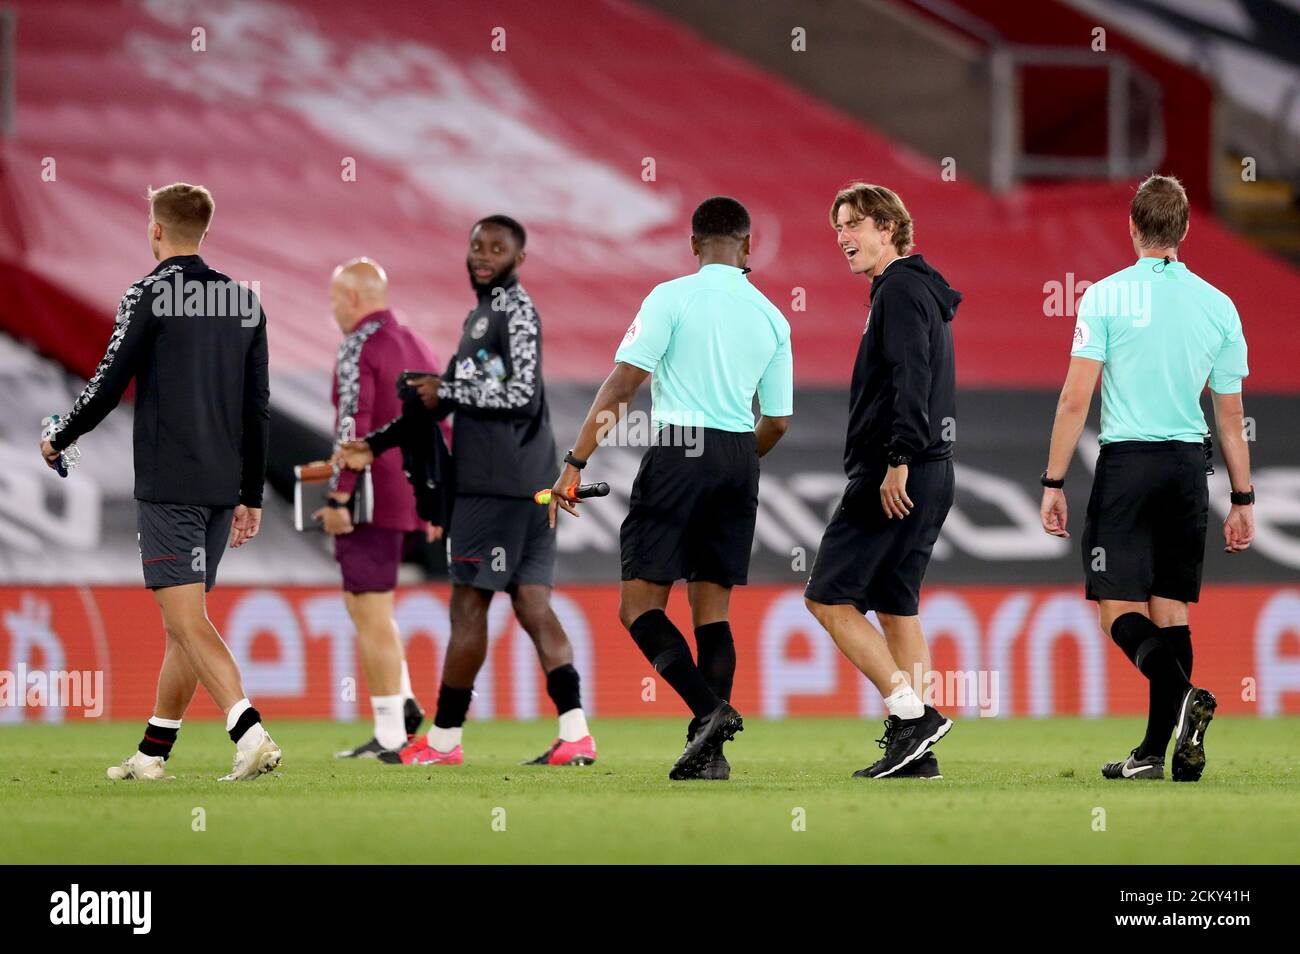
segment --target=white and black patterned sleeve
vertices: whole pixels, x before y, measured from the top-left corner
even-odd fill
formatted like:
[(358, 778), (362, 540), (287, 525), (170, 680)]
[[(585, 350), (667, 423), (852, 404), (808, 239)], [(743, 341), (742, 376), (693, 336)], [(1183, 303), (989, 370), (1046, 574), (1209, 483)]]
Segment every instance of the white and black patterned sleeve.
[(133, 284), (121, 299), (106, 352), (60, 428), (51, 440), (55, 450), (62, 450), (93, 429), (118, 405), (153, 337), (156, 321), (152, 306), (155, 297), (147, 291), (155, 281), (180, 268), (174, 266)]
[[(363, 353), (365, 344), (382, 326), (381, 322), (372, 320), (356, 328), (342, 340), (338, 350), (336, 368), (337, 391), (336, 395), (337, 413), (335, 437), (339, 443), (360, 440), (370, 429), (373, 406), (373, 381), (364, 366)], [(355, 473), (335, 466), (329, 489), (351, 494), (357, 478)]]
[(531, 417), (536, 414), (541, 400), (540, 373), (540, 322), (528, 295), (519, 292), (509, 298), (507, 309), (507, 339), (508, 365), (501, 361), (501, 372), (494, 371), (492, 359), (497, 356), (489, 355), (486, 365), (477, 364), (472, 374), (463, 376), (453, 363), (454, 377), (443, 381), (439, 390), (439, 400), (457, 408), (471, 408), (478, 412), (510, 417)]

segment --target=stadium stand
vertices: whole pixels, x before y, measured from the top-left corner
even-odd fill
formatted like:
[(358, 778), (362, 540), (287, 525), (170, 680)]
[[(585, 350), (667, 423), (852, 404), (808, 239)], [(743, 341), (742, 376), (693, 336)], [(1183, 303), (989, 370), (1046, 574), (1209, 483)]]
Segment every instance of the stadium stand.
[[(311, 2), (19, 0), (16, 116), (0, 152), (0, 341), (0, 375), (12, 400), (0, 428), (10, 487), (27, 487), (29, 504), (4, 503), (0, 598), (10, 613), (27, 613), (23, 584), (67, 583), (48, 599), (79, 607), (88, 582), (139, 583), (131, 521), (104, 504), (127, 496), (126, 412), (86, 441), (85, 466), (65, 483), (44, 471), (33, 449), (41, 417), (66, 405), (103, 351), (119, 294), (151, 265), (144, 239), (144, 187), (186, 178), (211, 187), (218, 207), (204, 255), (235, 277), (257, 283), (270, 321), (277, 470), (328, 446), (330, 369), (337, 344), (325, 290), (334, 263), (364, 253), (387, 266), (396, 310), (445, 354), (470, 303), (463, 262), (466, 228), (481, 214), (507, 211), (530, 227), (526, 283), (546, 326), (546, 373), (558, 434), (570, 434), (646, 291), (689, 268), (688, 212), (703, 195), (731, 193), (748, 204), (755, 222), (754, 281), (792, 320), (798, 393), (792, 434), (766, 467), (753, 577), (759, 581), (737, 627), (769, 634), (748, 658), (806, 662), (764, 689), (759, 712), (866, 710), (820, 644), (805, 640), (797, 585), (838, 492), (848, 358), (860, 335), (868, 286), (848, 278), (826, 217), (833, 190), (855, 177), (888, 183), (902, 194), (917, 221), (918, 247), (966, 297), (956, 324), (961, 422), (958, 504), (937, 550), (932, 579), (946, 586), (948, 633), (961, 652), (993, 651), (995, 627), (1028, 637), (1014, 666), (1056, 666), (1044, 697), (1008, 687), (1008, 712), (1140, 710), (1139, 683), (1109, 670), (1077, 586), (1077, 553), (1038, 529), (1036, 479), (1074, 324), (1070, 314), (1048, 315), (1054, 286), (1071, 302), (1079, 286), (1131, 261), (1123, 220), (1133, 182), (1025, 180), (997, 194), (979, 176), (980, 122), (953, 125), (953, 139), (910, 140), (908, 127), (876, 125), (862, 94), (833, 98), (803, 66), (791, 67), (788, 26), (766, 51), (728, 49), (700, 11), (727, 5), (591, 0), (561, 23), (542, 6), (482, 2), (443, 22), (414, 0), (389, 3), (382, 21), (362, 9), (339, 8), (324, 17)], [(1300, 298), (1300, 274), (1233, 234), (1211, 216), (1207, 84), (1197, 74), (1125, 37), (1119, 27), (1110, 40), (1166, 88), (1167, 170), (1185, 177), (1197, 206), (1186, 256), (1236, 300), (1252, 347), (1247, 410), (1272, 429), (1255, 457), (1261, 498), (1284, 501), (1300, 486), (1300, 440), (1286, 424), (1296, 411), (1297, 336), (1277, 305)], [(349, 716), (319, 680), (333, 650), (302, 635), (342, 633), (342, 609), (311, 588), (334, 583), (336, 570), (319, 537), (297, 538), (279, 501), (265, 539), (222, 562), (223, 581), (275, 583), (281, 590), (217, 590), (217, 613), (262, 612), (284, 646), (298, 646), (313, 674), (268, 668), (270, 712)], [(1300, 558), (1285, 501), (1262, 523), (1255, 551), (1229, 561), (1211, 545), (1206, 578), (1231, 581), (1206, 612), (1250, 646), (1274, 647), (1264, 621), (1300, 618), (1280, 584), (1294, 579)], [(622, 448), (599, 462), (616, 493), (561, 534), (563, 581), (607, 581), (637, 451)], [(1058, 138), (1095, 145), (1096, 107), (1083, 87), (1077, 112), (1048, 123), (1040, 105), (1055, 87), (1026, 89), (1029, 144), (1049, 152)], [(561, 606), (571, 633), (594, 656), (595, 632), (613, 618), (611, 591), (590, 587)], [(415, 592), (403, 606), (404, 625), (437, 645), (441, 596)], [(935, 73), (951, 89), (981, 44), (969, 35), (941, 41)], [(489, 693), (479, 713), (529, 715), (537, 693), (521, 683), (495, 706)], [(122, 619), (144, 620), (144, 592), (111, 591), (101, 599)], [(1057, 27), (1020, 35), (1011, 11), (996, 26), (1018, 42), (1062, 43)], [(1208, 667), (1254, 666), (1259, 657), (1227, 648)], [(637, 663), (621, 643), (599, 672)], [(955, 182), (938, 174), (950, 142), (958, 160)], [(497, 671), (524, 658), (514, 631)], [(86, 524), (60, 535), (72, 508), (85, 508)], [(1081, 648), (1050, 656), (1062, 628)], [(434, 652), (419, 650), (412, 665), (427, 680)], [(492, 29), (504, 24), (506, 52), (491, 51)], [(251, 645), (261, 623), (230, 627)], [(104, 28), (68, 33), (64, 24), (93, 20)], [(815, 700), (789, 702), (804, 684)], [(1054, 2), (1080, 26), (1092, 21)], [(1226, 499), (1221, 472), (1211, 494)], [(115, 702), (131, 712), (132, 689)]]

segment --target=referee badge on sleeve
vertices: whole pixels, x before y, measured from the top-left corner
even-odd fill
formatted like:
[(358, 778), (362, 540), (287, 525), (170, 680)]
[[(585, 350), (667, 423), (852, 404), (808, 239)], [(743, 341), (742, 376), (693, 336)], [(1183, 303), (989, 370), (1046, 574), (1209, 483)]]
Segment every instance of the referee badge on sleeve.
[(626, 332), (623, 341), (623, 345), (629, 345), (636, 341), (641, 331), (641, 324), (639, 314), (633, 321)]
[(1090, 330), (1087, 324), (1081, 320), (1076, 322), (1073, 334), (1072, 351), (1076, 351), (1086, 346), (1090, 337)]

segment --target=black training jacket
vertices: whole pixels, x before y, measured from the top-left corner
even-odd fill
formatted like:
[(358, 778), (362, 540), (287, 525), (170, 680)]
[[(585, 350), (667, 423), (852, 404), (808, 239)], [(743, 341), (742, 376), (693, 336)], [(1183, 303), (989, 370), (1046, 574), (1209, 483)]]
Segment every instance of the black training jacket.
[(240, 504), (261, 508), (270, 424), (266, 320), (255, 293), (208, 266), (198, 255), (169, 257), (127, 290), (120, 303), (106, 353), (51, 443), (60, 451), (97, 426), (116, 407), (132, 378), (136, 383), (134, 426), (135, 499), (152, 502), (224, 507)]
[(542, 380), (542, 346), (539, 316), (514, 272), (498, 284), (478, 292), (478, 304), (466, 318), (460, 343), (440, 386), (438, 416), (453, 412), (452, 451), (456, 464), (456, 494), (525, 498), (552, 485), (558, 473), (558, 457)]
[(872, 284), (868, 317), (855, 362), (850, 390), (850, 417), (845, 449), (845, 470), (850, 479), (877, 471), (890, 452), (907, 455), (918, 463), (951, 457), (955, 401), (955, 367), (951, 323), (962, 297), (918, 254), (895, 260)]
[(362, 438), (377, 457), (395, 447), (400, 448), (403, 470), (414, 492), (418, 517), (437, 527), (450, 528), (455, 496), (455, 462), (445, 442), (434, 413), (426, 410), (418, 396), (410, 393), (405, 384), (406, 375), (402, 372), (396, 382), (397, 392), (402, 402), (402, 410), (399, 416)]

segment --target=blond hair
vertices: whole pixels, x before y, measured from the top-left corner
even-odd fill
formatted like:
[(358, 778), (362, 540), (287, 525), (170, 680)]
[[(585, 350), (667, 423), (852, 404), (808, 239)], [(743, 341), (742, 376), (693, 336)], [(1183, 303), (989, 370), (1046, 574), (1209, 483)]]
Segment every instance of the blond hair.
[(168, 232), (179, 239), (197, 242), (202, 239), (208, 228), (214, 213), (215, 205), (211, 194), (206, 187), (179, 182), (156, 189), (149, 188), (147, 195), (154, 221), (163, 225)]
[(878, 227), (893, 224), (892, 241), (899, 255), (907, 255), (913, 247), (913, 222), (900, 197), (894, 192), (886, 187), (860, 182), (855, 182), (837, 192), (830, 211), (830, 219), (833, 226), (838, 224), (837, 218), (840, 207), (848, 205), (857, 218), (870, 217)]

